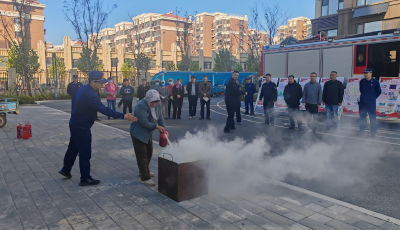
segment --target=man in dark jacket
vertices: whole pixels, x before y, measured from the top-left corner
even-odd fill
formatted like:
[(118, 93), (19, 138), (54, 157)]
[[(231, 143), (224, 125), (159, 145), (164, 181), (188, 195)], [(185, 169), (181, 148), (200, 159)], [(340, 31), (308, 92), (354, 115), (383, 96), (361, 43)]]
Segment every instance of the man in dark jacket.
[(126, 114), (126, 110), (127, 108), (129, 109), (129, 113), (132, 113), (132, 103), (133, 99), (134, 89), (133, 87), (129, 85), (129, 81), (128, 79), (124, 79), (123, 82), (123, 84), (120, 90), (120, 94), (122, 95), (122, 99), (121, 99), (123, 106), (123, 113)]
[(205, 75), (203, 77), (203, 82), (199, 84), (200, 99), (201, 105), (201, 114), (200, 120), (203, 120), (204, 118), (204, 106), (206, 105), (207, 108), (206, 119), (210, 120), (210, 96), (212, 89), (211, 84), (212, 83), (208, 82), (208, 77), (209, 76)]
[[(275, 83), (271, 81), (271, 75), (267, 74), (265, 80), (266, 78), (266, 81), (262, 86), (259, 101), (263, 102), (263, 106), (265, 115), (265, 124), (274, 126), (274, 104), (277, 100), (277, 95), (278, 95), (277, 91), (277, 87)], [(261, 99), (265, 98), (264, 99), (264, 100)]]
[(239, 103), (238, 100), (238, 95), (246, 95), (246, 93), (240, 90), (236, 82), (239, 76), (239, 72), (238, 71), (234, 71), (232, 75), (232, 78), (228, 80), (226, 87), (225, 94), (225, 102), (228, 115), (225, 128), (224, 127), (224, 132), (227, 133), (233, 133), (233, 131), (231, 130), (235, 130), (234, 118), (234, 114)]
[(327, 129), (331, 129), (331, 113), (333, 112), (334, 119), (333, 120), (333, 125), (334, 129), (336, 129), (338, 124), (338, 109), (341, 105), (343, 101), (344, 89), (343, 83), (337, 80), (336, 81), (337, 76), (337, 72), (333, 70), (330, 74), (330, 81), (327, 81), (324, 85), (322, 96), (322, 104), (325, 105), (327, 117), (327, 124), (326, 122)]
[(147, 83), (145, 79), (144, 80), (143, 78), (142, 83), (138, 88), (137, 95), (138, 101), (144, 98), (146, 94), (149, 89), (149, 86), (147, 86)]
[(368, 68), (364, 70), (364, 76), (365, 78), (360, 81), (360, 94), (361, 92), (359, 104), (360, 128), (358, 136), (363, 136), (366, 128), (366, 117), (368, 113), (370, 120), (370, 132), (372, 137), (375, 137), (377, 132), (376, 115), (376, 99), (381, 95), (381, 89), (379, 81), (373, 78), (372, 77), (372, 69)]
[(187, 92), (188, 99), (189, 103), (189, 119), (196, 117), (196, 111), (198, 98), (199, 86), (197, 82), (196, 83), (196, 78), (195, 76), (191, 76), (191, 82), (188, 83), (186, 88)]
[(253, 115), (254, 115), (254, 107), (253, 96), (256, 91), (256, 87), (255, 86), (251, 81), (251, 77), (247, 77), (246, 80), (245, 88), (245, 92), (247, 92), (247, 94), (245, 97), (245, 113), (243, 114), (249, 114), (249, 105), (250, 107), (250, 114)]
[(176, 84), (174, 85), (172, 90), (173, 94), (173, 101), (174, 99), (173, 108), (174, 108), (173, 113), (172, 119), (181, 119), (181, 110), (183, 102), (184, 92), (184, 88), (182, 84), (180, 79), (176, 79)]
[(71, 111), (72, 111), (74, 104), (75, 97), (77, 93), (77, 91), (84, 85), (78, 81), (78, 75), (73, 75), (73, 82), (69, 83), (67, 89), (67, 95), (68, 93), (71, 97)]
[(295, 127), (295, 119), (297, 119), (298, 125), (298, 127), (301, 131), (302, 127), (302, 122), (300, 118), (299, 120), (299, 109), (300, 101), (302, 97), (302, 89), (301, 85), (296, 82), (293, 75), (288, 76), (288, 85), (285, 86), (284, 93), (283, 92), (284, 99), (288, 107), (288, 111), (290, 123), (290, 125), (289, 129), (294, 129)]

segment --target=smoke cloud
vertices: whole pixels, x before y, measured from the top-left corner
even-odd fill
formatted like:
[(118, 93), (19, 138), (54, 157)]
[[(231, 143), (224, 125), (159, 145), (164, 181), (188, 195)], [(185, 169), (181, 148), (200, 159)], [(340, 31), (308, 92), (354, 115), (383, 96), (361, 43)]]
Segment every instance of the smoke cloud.
[(300, 146), (288, 146), (281, 154), (274, 156), (270, 155), (271, 147), (267, 141), (267, 136), (261, 135), (249, 142), (237, 137), (232, 141), (221, 141), (220, 130), (213, 126), (209, 126), (206, 130), (198, 131), (194, 134), (187, 132), (184, 138), (167, 147), (163, 152), (172, 154), (174, 162), (181, 163), (205, 160), (209, 161), (209, 186), (211, 192), (236, 193), (244, 192), (248, 187), (256, 186), (264, 181), (269, 177), (281, 181), (290, 176), (294, 176), (302, 180), (310, 180), (319, 181), (332, 186), (347, 186), (356, 183), (367, 183), (367, 172), (375, 165), (379, 163), (379, 158), (385, 155), (383, 151), (378, 152), (369, 146), (364, 147), (349, 143), (345, 145), (339, 143), (329, 144), (319, 141), (312, 142), (306, 141)]

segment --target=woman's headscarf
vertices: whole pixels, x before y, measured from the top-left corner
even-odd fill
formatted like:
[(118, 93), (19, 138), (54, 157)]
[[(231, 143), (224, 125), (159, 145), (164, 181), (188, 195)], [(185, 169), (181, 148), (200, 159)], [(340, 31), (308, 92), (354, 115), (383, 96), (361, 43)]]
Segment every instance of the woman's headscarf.
[(157, 120), (156, 112), (155, 111), (155, 107), (150, 107), (151, 102), (160, 101), (160, 97), (158, 91), (151, 89), (152, 90), (148, 90), (144, 99), (149, 106), (151, 111), (151, 113), (154, 119)]

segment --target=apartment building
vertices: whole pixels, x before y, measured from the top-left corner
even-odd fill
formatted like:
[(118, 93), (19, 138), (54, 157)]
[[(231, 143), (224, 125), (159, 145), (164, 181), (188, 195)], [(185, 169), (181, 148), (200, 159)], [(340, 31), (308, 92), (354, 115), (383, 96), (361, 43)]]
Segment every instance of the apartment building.
[[(30, 35), (31, 43), (31, 48), (36, 50), (38, 45), (39, 40), (45, 42), (44, 35), (45, 35), (44, 24), (45, 17), (43, 16), (43, 12), (45, 8), (45, 5), (35, 0), (25, 0), (25, 8), (24, 6), (25, 13), (29, 15), (31, 19), (29, 31)], [(18, 10), (18, 6), (13, 4), (12, 0), (0, 0), (0, 10), (4, 16), (1, 20), (4, 20), (5, 24), (7, 24), (8, 30), (10, 33), (11, 39), (18, 39), (20, 36), (22, 28), (21, 29), (21, 24), (19, 21)], [(3, 35), (0, 38), (0, 48), (7, 49), (11, 48), (11, 44), (7, 42)], [(3, 23), (0, 23), (0, 32), (4, 34), (6, 30), (3, 28)]]
[(303, 17), (297, 17), (288, 20), (288, 24), (279, 26), (278, 29), (277, 34), (279, 43), (280, 42), (282, 42), (286, 37), (291, 36), (297, 39), (298, 40), (302, 40), (312, 35), (312, 26), (311, 21), (309, 18)]
[(400, 28), (400, 0), (315, 0), (315, 19), (312, 20), (312, 31), (313, 35), (316, 35), (323, 31), (327, 33), (328, 37), (333, 37), (337, 36), (341, 37), (358, 34), (371, 33)]

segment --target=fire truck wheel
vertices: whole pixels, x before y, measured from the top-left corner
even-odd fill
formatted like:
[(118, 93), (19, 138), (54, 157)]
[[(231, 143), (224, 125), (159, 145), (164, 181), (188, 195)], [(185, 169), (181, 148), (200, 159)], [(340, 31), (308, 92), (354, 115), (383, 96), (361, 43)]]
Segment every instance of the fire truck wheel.
[(4, 114), (0, 114), (0, 128), (2, 128), (6, 125), (7, 121), (6, 116)]

